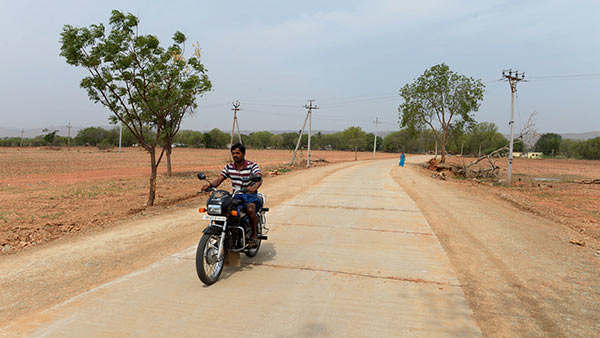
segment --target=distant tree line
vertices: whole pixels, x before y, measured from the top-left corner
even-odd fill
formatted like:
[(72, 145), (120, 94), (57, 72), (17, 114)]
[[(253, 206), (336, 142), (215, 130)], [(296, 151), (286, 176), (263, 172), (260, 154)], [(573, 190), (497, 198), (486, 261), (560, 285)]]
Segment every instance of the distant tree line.
[[(446, 142), (446, 149), (448, 153), (470, 155), (487, 154), (507, 144), (508, 140), (499, 132), (497, 127), (494, 123), (486, 122), (472, 124), (470, 127), (464, 129), (460, 128), (453, 129), (449, 129)], [(413, 130), (406, 128), (390, 134), (385, 137), (383, 141), (383, 150), (387, 152), (397, 152), (418, 153), (427, 152), (435, 149), (436, 139), (438, 142), (438, 150), (440, 147), (440, 134), (431, 130)], [(523, 143), (517, 141), (515, 144), (515, 151), (523, 151)]]
[[(461, 154), (474, 156), (487, 154), (507, 144), (508, 140), (500, 133), (495, 123), (481, 122), (463, 130), (450, 130), (447, 139), (447, 151), (451, 154)], [(514, 151), (521, 152), (526, 150), (543, 152), (544, 156), (551, 157), (600, 160), (600, 137), (586, 140), (563, 139), (560, 135), (553, 133), (545, 133), (539, 138), (533, 147), (528, 150), (520, 140), (515, 140)], [(408, 129), (402, 129), (377, 140), (377, 150), (388, 152), (424, 153), (434, 151), (437, 136), (439, 142), (440, 135), (430, 130), (412, 132)], [(343, 150), (372, 151), (374, 134), (365, 132), (359, 127), (350, 127), (343, 131), (326, 134), (319, 132), (311, 136), (311, 148), (325, 150)], [(172, 142), (177, 147), (185, 147), (225, 149), (230, 141), (230, 134), (215, 128), (207, 132), (188, 130), (179, 131)], [(252, 149), (294, 149), (300, 132), (292, 132), (275, 134), (265, 130), (241, 135), (243, 144)], [(72, 146), (93, 146), (105, 149), (119, 146), (119, 128), (106, 129), (101, 127), (89, 127), (79, 131), (71, 141)], [(55, 131), (46, 130), (43, 135), (23, 139), (23, 146), (67, 146), (67, 137), (57, 135)], [(122, 145), (126, 147), (137, 145), (137, 139), (128, 129), (123, 128)], [(21, 137), (5, 137), (0, 140), (0, 147), (19, 146), (21, 142)], [(308, 143), (308, 135), (304, 134), (301, 143), (301, 148), (306, 148)], [(149, 126), (144, 134), (149, 138), (153, 138), (155, 134)], [(233, 142), (238, 140), (237, 134)]]
[(552, 133), (541, 134), (534, 147), (535, 151), (541, 152), (548, 157), (571, 158), (581, 159), (600, 160), (600, 137), (584, 140), (563, 139), (559, 134)]

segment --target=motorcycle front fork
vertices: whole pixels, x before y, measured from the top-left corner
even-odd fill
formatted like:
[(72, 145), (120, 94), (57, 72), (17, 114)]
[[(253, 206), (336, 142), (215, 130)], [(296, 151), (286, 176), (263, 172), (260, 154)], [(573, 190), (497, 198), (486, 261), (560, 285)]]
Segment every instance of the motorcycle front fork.
[(220, 237), (218, 251), (218, 260), (223, 260), (224, 258), (224, 254), (225, 248), (224, 250), (226, 233), (227, 222), (225, 221), (223, 225), (223, 229)]

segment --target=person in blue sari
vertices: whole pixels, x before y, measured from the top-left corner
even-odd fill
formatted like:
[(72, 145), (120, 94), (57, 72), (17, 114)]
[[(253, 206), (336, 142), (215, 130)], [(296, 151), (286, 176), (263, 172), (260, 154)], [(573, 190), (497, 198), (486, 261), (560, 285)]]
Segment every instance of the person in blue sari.
[(405, 158), (405, 154), (403, 153), (401, 153), (400, 157), (399, 166), (404, 167)]

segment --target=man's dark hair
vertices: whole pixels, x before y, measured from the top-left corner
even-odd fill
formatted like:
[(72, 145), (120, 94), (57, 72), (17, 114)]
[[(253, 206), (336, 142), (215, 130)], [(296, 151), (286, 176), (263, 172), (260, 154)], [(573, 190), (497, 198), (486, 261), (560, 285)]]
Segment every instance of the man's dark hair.
[(235, 143), (237, 144), (232, 145), (230, 151), (232, 151), (236, 149), (239, 149), (244, 155), (246, 151), (246, 150), (245, 146), (240, 143)]

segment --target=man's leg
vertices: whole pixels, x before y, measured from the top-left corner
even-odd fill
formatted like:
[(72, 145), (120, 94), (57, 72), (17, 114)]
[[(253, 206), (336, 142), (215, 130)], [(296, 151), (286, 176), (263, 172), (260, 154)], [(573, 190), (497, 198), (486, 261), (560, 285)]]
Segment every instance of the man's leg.
[(251, 224), (253, 233), (252, 234), (251, 239), (255, 239), (254, 240), (258, 239), (257, 235), (257, 221), (256, 208), (256, 204), (254, 203), (249, 203), (247, 206), (247, 212), (250, 219)]

